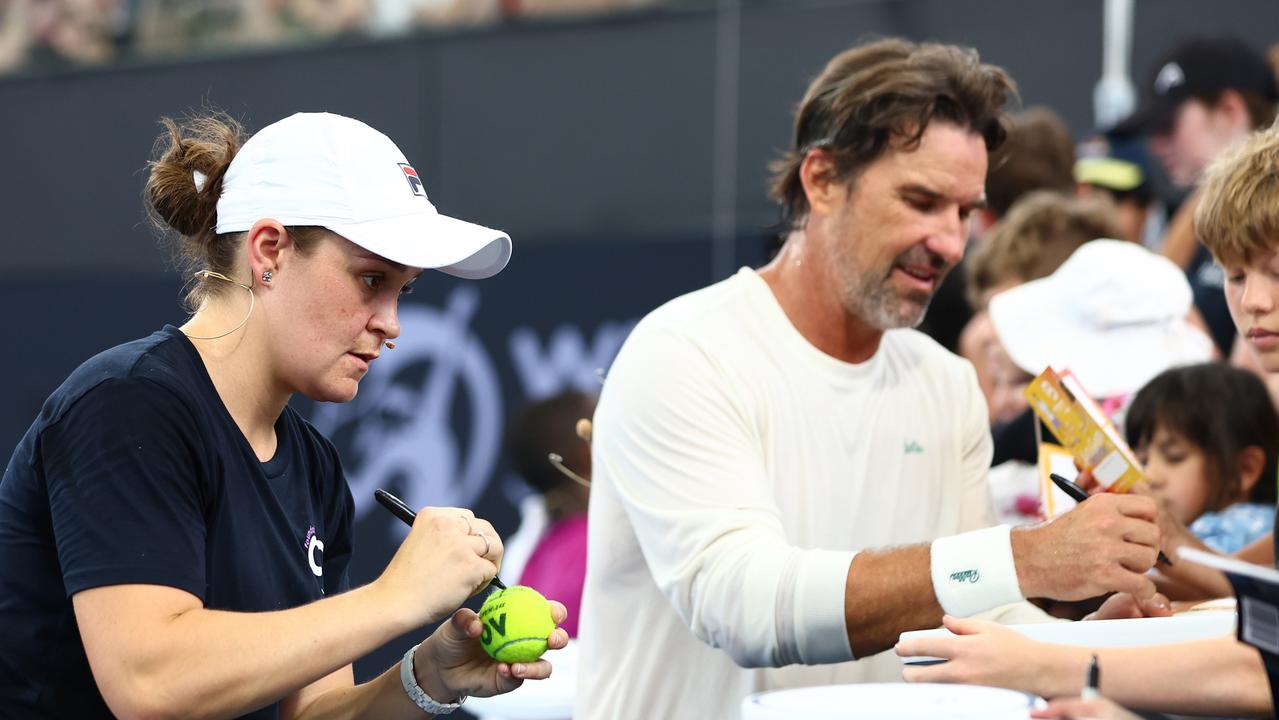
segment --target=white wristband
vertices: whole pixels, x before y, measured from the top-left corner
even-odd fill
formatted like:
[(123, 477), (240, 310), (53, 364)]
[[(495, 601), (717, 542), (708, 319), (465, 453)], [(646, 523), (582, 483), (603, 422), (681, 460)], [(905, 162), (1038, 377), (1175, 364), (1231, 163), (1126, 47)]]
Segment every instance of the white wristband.
[(400, 675), (403, 687), (409, 698), (422, 710), (435, 715), (448, 714), (460, 707), (467, 700), (467, 695), (461, 695), (456, 703), (440, 703), (431, 698), (417, 683), (413, 668), (414, 656), (418, 646), (416, 645), (408, 650), (403, 657), (400, 666)]
[(1023, 600), (1017, 577), (1010, 539), (1010, 526), (1003, 525), (936, 539), (931, 545), (931, 575), (935, 594), (944, 612), (954, 616), (965, 617), (1003, 605)]

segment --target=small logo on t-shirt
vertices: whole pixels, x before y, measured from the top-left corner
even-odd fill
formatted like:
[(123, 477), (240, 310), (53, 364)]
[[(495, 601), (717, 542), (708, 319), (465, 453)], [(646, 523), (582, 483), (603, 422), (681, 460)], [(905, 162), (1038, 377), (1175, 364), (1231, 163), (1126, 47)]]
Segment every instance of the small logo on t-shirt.
[(922, 454), (924, 451), (922, 447), (918, 442), (912, 440), (904, 443), (904, 454)]
[(324, 544), (322, 540), (316, 536), (315, 526), (311, 526), (308, 530), (304, 544), (307, 554), (309, 566), (316, 577), (322, 577), (323, 573), (323, 568), (322, 568)]

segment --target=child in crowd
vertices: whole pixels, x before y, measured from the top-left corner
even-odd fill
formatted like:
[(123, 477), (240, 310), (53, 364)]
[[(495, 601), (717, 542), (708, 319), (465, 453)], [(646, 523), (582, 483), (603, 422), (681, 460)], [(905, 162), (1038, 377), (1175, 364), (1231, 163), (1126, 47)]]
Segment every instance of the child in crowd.
[(1153, 379), (1136, 394), (1126, 415), (1126, 436), (1144, 466), (1152, 489), (1168, 503), (1170, 511), (1205, 543), (1222, 553), (1234, 553), (1274, 529), (1276, 456), (1279, 452), (1279, 422), (1263, 383), (1252, 373), (1220, 363), (1206, 363), (1169, 369)]
[(961, 336), (959, 353), (973, 363), (986, 398), (992, 425), (1000, 425), (1014, 420), (1028, 409), (1021, 393), (1030, 377), (1010, 360), (999, 342), (986, 310), (993, 295), (1028, 282), (1050, 275), (1083, 244), (1098, 238), (1118, 237), (1120, 230), (1111, 205), (1100, 199), (1075, 199), (1053, 191), (1036, 191), (1023, 196), (991, 230), (989, 236), (965, 262), (967, 298), (976, 314)]
[(1077, 182), (1079, 196), (1086, 198), (1104, 198), (1113, 204), (1120, 233), (1116, 238), (1144, 245), (1147, 224), (1151, 213), (1153, 197), (1151, 185), (1141, 166), (1134, 162), (1113, 156), (1080, 158), (1074, 166), (1074, 175)]
[[(1009, 395), (1020, 401), (1021, 413), (992, 430), (994, 446), (991, 486), (996, 499), (1039, 494), (1039, 475), (1035, 467), (1039, 452), (1034, 417), (1022, 394), (1025, 384), (1046, 367), (1070, 371), (1118, 426), (1118, 413), (1141, 386), (1168, 368), (1211, 360), (1214, 352), (1211, 339), (1189, 320), (1193, 295), (1183, 273), (1173, 263), (1133, 243), (1103, 238), (1082, 242), (1050, 275), (1025, 282), (992, 296), (987, 310), (994, 333), (991, 345), (1005, 352), (1012, 371), (1020, 371), (1020, 382)], [(1025, 504), (1014, 499), (1014, 509), (1025, 509)], [(1003, 521), (1016, 522), (1018, 518), (1004, 514)], [(1006, 501), (997, 505), (1002, 511), (1009, 506)]]

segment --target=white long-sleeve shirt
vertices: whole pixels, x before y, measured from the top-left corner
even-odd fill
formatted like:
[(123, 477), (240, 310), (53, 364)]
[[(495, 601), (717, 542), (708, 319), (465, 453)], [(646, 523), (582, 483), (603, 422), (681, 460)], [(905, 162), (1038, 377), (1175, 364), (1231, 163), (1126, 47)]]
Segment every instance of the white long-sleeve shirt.
[(754, 691), (807, 685), (900, 679), (900, 663), (890, 652), (854, 662), (844, 616), (845, 581), (857, 550), (916, 543), (995, 524), (986, 478), (992, 451), (985, 406), (971, 366), (913, 330), (889, 331), (872, 359), (858, 365), (839, 361), (814, 348), (792, 325), (763, 279), (748, 268), (725, 281), (676, 299), (651, 313), (634, 330), (610, 370), (594, 419), (588, 562), (579, 639), (582, 651), (576, 718), (736, 718), (742, 698)]

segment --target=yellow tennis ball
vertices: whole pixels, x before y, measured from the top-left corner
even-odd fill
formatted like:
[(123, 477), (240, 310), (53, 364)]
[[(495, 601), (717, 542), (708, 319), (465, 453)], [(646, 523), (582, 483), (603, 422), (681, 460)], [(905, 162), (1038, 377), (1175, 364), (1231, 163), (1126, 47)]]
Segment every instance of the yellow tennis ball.
[(487, 653), (496, 660), (509, 663), (531, 662), (539, 658), (547, 649), (547, 638), (555, 627), (548, 601), (534, 589), (526, 586), (512, 586), (506, 589), (491, 593), (481, 607), (479, 615), (483, 628), (480, 640)]

